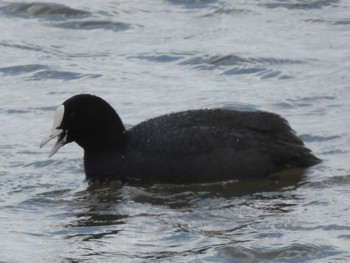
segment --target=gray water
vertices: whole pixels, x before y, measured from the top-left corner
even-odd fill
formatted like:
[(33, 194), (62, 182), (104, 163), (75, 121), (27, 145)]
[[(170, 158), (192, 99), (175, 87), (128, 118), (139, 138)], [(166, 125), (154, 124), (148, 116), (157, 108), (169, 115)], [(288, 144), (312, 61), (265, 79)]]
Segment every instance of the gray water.
[[(61, 0), (54, 2), (0, 1), (0, 224), (0, 262), (350, 262), (350, 124), (350, 2), (333, 0), (262, 0), (258, 1), (200, 0), (101, 1)], [(163, 185), (123, 185), (119, 183), (91, 186), (86, 183), (82, 162), (82, 150), (75, 144), (69, 144), (48, 160), (49, 147), (39, 150), (39, 143), (50, 127), (55, 108), (70, 96), (79, 93), (92, 93), (102, 97), (115, 107), (126, 125), (134, 125), (147, 118), (180, 110), (200, 108), (234, 108), (275, 112), (287, 118), (293, 128), (323, 162), (301, 173), (295, 170), (273, 180), (230, 182), (208, 185), (179, 186)]]

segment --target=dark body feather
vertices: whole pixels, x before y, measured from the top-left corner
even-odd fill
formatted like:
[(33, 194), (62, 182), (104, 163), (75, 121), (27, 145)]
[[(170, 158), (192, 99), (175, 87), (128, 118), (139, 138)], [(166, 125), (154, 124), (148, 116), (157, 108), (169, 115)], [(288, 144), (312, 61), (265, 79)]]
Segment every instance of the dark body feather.
[[(295, 134), (286, 121), (276, 114), (265, 112), (246, 112), (224, 109), (205, 109), (203, 110), (193, 110), (169, 114), (154, 118), (143, 122), (126, 131), (124, 140), (116, 146), (106, 147), (102, 149), (88, 148), (81, 145), (85, 150), (84, 160), (87, 179), (91, 181), (101, 181), (117, 179), (122, 181), (131, 180), (167, 183), (190, 183), (211, 182), (244, 178), (259, 178), (275, 172), (294, 167), (307, 167), (320, 162)], [(114, 134), (120, 134), (119, 130)]]

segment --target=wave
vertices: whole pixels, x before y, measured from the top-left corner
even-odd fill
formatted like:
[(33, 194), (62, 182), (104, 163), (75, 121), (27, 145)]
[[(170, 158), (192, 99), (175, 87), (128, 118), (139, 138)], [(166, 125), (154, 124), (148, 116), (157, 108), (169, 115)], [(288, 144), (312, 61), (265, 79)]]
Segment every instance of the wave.
[(18, 65), (7, 67), (0, 68), (0, 72), (4, 75), (9, 75), (13, 76), (22, 75), (26, 75), (31, 80), (35, 80), (52, 79), (71, 80), (83, 78), (97, 78), (101, 76), (100, 74), (90, 74), (80, 73), (69, 71), (61, 71), (53, 69), (46, 65), (38, 64), (29, 64), (27, 65)]
[(56, 19), (75, 18), (79, 18), (89, 16), (90, 12), (83, 10), (71, 8), (64, 5), (53, 3), (33, 2), (35, 3), (13, 3), (5, 4), (4, 6), (0, 7), (0, 11), (8, 15), (20, 17), (25, 18), (41, 18), (45, 17), (49, 19)]

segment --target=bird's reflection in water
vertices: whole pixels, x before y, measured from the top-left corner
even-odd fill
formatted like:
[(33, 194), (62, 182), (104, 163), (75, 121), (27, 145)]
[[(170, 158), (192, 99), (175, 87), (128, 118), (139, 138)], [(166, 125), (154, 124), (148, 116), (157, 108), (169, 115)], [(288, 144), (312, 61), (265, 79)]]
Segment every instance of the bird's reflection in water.
[(218, 209), (225, 209), (231, 206), (237, 207), (246, 206), (256, 209), (273, 212), (288, 212), (294, 204), (290, 201), (300, 198), (292, 191), (303, 183), (304, 169), (291, 169), (259, 179), (249, 179), (208, 184), (179, 185), (143, 184), (112, 182), (105, 184), (93, 184), (83, 191), (77, 193), (72, 204), (75, 210), (75, 219), (66, 225), (72, 234), (67, 238), (75, 238), (79, 237), (83, 240), (100, 239), (112, 235), (116, 235), (123, 230), (123, 225), (135, 217), (146, 217), (161, 216), (171, 211), (191, 212), (197, 209), (205, 209), (211, 207)]

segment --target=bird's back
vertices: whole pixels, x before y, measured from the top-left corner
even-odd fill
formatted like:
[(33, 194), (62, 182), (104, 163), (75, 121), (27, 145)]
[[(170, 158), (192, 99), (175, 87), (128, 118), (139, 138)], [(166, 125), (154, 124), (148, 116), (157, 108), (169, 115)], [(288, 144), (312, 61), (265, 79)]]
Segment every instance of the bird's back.
[(170, 175), (167, 179), (172, 180), (171, 173), (174, 180), (195, 181), (214, 181), (244, 177), (259, 177), (282, 169), (294, 167), (305, 167), (317, 163), (318, 159), (311, 154), (310, 150), (303, 146), (303, 142), (298, 138), (285, 120), (278, 115), (266, 112), (245, 112), (223, 109), (207, 109), (203, 110), (192, 110), (165, 115), (145, 121), (128, 130), (129, 142), (128, 150), (131, 155), (137, 156), (143, 171), (150, 170), (147, 176), (162, 177), (162, 173)]

